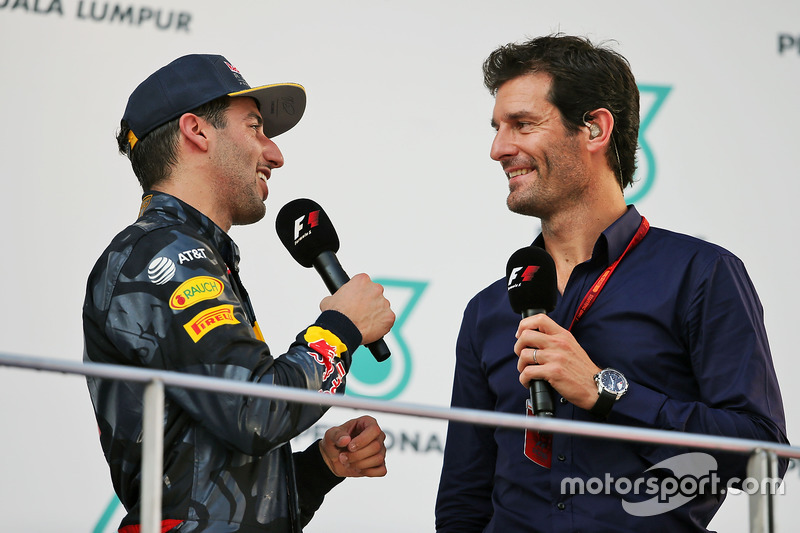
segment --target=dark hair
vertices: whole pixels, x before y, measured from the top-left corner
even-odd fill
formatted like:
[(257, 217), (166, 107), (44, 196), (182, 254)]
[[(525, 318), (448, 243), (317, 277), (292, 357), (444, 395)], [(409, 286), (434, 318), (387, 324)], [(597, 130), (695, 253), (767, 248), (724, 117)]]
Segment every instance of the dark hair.
[[(179, 136), (179, 117), (158, 127), (137, 141), (133, 149), (129, 148), (128, 134), (130, 129), (126, 121), (122, 120), (116, 138), (120, 153), (129, 157), (135, 174), (144, 191), (165, 180), (170, 176), (172, 167), (177, 163), (176, 152)], [(227, 127), (225, 112), (230, 105), (231, 97), (223, 96), (200, 106), (190, 112), (208, 121), (214, 128), (221, 129)]]
[(619, 170), (620, 183), (623, 188), (632, 183), (635, 170), (639, 123), (639, 91), (627, 60), (620, 54), (606, 47), (593, 44), (586, 38), (556, 34), (536, 38), (520, 44), (512, 43), (501, 47), (492, 52), (483, 64), (484, 83), (493, 96), (506, 81), (525, 75), (540, 72), (549, 74), (553, 78), (548, 100), (560, 111), (562, 122), (569, 132), (574, 132), (594, 117), (586, 113), (601, 108), (609, 110), (615, 119), (611, 145), (605, 154), (610, 168)]

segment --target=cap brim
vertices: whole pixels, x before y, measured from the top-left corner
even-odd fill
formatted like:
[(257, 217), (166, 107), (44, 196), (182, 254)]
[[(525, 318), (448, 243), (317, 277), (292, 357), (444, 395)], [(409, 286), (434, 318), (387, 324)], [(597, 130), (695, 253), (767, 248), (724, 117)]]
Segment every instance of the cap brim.
[(303, 115), (306, 105), (306, 94), (302, 85), (291, 83), (283, 83), (257, 87), (227, 94), (232, 97), (247, 96), (254, 98), (259, 102), (261, 112), (264, 122), (264, 134), (268, 137), (273, 138), (287, 131), (296, 125)]

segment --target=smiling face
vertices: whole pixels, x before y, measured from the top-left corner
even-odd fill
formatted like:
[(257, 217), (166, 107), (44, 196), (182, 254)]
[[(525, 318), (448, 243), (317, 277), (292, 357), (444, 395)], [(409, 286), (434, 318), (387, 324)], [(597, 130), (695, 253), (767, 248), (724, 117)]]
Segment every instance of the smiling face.
[(589, 191), (590, 178), (587, 169), (587, 155), (581, 144), (580, 136), (567, 131), (562, 122), (560, 112), (547, 98), (551, 82), (550, 76), (545, 73), (534, 73), (521, 76), (505, 82), (497, 91), (491, 126), (497, 131), (489, 155), (501, 164), (509, 182), (508, 208), (513, 212), (543, 218), (547, 218), (581, 201)]
[(263, 134), (263, 119), (254, 100), (248, 97), (238, 97), (233, 99), (226, 113), (226, 127), (216, 130), (216, 142), (213, 150), (209, 155), (215, 169), (215, 178), (213, 184), (213, 193), (217, 202), (227, 214), (232, 225), (241, 225), (253, 223), (264, 217), (266, 210), (264, 202), (268, 195), (267, 183), (272, 169), (281, 167), (284, 162), (282, 154), (276, 144)]

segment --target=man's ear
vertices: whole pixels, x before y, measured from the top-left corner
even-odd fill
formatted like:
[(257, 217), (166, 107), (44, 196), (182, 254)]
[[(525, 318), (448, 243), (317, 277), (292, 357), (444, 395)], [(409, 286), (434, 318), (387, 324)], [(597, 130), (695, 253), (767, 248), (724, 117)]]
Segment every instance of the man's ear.
[(589, 145), (591, 151), (604, 150), (609, 143), (614, 129), (614, 118), (610, 111), (604, 108), (600, 108), (584, 114), (584, 123), (587, 128)]
[(208, 150), (208, 143), (207, 132), (211, 125), (203, 119), (191, 113), (184, 113), (179, 120), (179, 128), (183, 136), (194, 149), (204, 152)]

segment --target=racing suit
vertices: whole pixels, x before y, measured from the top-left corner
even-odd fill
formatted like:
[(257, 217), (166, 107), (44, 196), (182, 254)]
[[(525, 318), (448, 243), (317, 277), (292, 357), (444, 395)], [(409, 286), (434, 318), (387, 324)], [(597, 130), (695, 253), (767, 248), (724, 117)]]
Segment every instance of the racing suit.
[[(335, 311), (322, 311), (315, 323), (300, 333), (285, 355), (274, 358), (263, 340), (248, 297), (238, 275), (239, 249), (226, 233), (200, 212), (170, 195), (156, 192), (145, 194), (138, 221), (119, 233), (100, 257), (90, 275), (83, 310), (84, 360), (218, 377), (254, 383), (282, 385), (331, 393), (342, 392), (352, 353), (361, 342), (360, 332), (346, 316)], [(316, 442), (304, 452), (292, 454), (289, 441), (315, 423), (328, 408), (268, 399), (169, 387), (165, 389), (163, 497), (162, 514), (164, 531), (197, 532), (299, 532), (322, 503), (325, 494), (340, 481), (325, 465)], [(143, 384), (89, 377), (87, 381), (115, 491), (128, 513), (119, 527), (122, 533), (137, 532), (140, 521), (141, 441)]]

